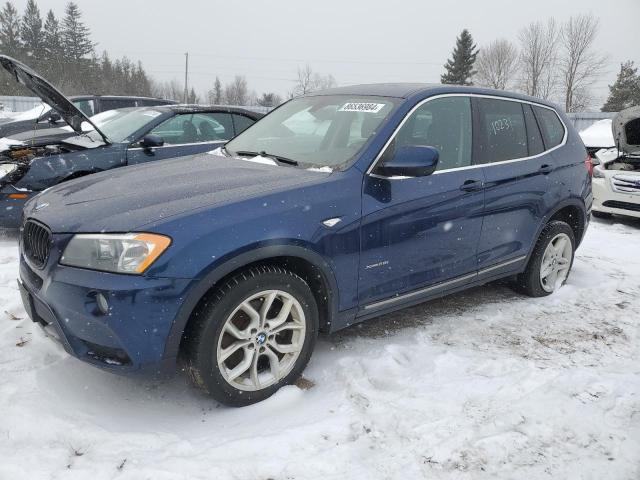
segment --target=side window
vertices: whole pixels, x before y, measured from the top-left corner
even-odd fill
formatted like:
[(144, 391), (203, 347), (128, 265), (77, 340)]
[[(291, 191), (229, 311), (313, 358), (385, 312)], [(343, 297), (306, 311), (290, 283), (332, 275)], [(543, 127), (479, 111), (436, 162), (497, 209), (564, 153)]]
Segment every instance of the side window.
[(472, 124), (470, 99), (466, 97), (444, 97), (427, 102), (413, 112), (398, 132), (395, 138), (383, 155), (383, 162), (387, 159), (392, 157), (394, 150), (404, 146), (430, 146), (436, 148), (439, 152), (439, 162), (437, 170), (444, 170), (472, 165), (471, 164)]
[(478, 147), (480, 163), (489, 163), (528, 157), (527, 134), (522, 103), (513, 101), (479, 98), (477, 102), (480, 123), (478, 137), (479, 143)]
[(565, 134), (565, 129), (556, 112), (551, 109), (537, 106), (534, 106), (535, 113), (541, 128), (546, 147), (548, 150), (560, 144), (564, 138)]
[(94, 100), (77, 100), (72, 103), (83, 113), (88, 117), (94, 116), (95, 112), (95, 107)]
[(152, 130), (150, 134), (158, 135), (164, 139), (166, 145), (174, 145), (224, 140), (232, 138), (232, 123), (230, 114), (222, 113), (200, 113), (196, 114), (179, 114), (167, 120)]
[(120, 99), (122, 98), (114, 99), (109, 99), (102, 98), (100, 101), (102, 111), (106, 111), (123, 108), (134, 107), (137, 105), (134, 99)]
[(235, 126), (235, 134), (237, 135), (241, 133), (256, 122), (250, 118), (246, 116), (237, 114), (233, 114), (233, 118)]
[(198, 132), (198, 141), (203, 142), (229, 140), (234, 137), (231, 114), (225, 113), (202, 113), (200, 114), (195, 114), (191, 120)]
[(535, 117), (531, 106), (527, 104), (523, 104), (526, 124), (529, 153), (530, 156), (537, 155), (544, 151), (544, 147), (542, 137)]

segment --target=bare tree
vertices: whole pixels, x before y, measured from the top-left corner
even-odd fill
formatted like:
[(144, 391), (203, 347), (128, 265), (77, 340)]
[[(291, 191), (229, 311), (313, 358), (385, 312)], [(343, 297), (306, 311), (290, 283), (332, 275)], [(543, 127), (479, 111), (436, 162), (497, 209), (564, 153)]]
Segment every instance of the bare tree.
[(228, 105), (246, 105), (249, 99), (248, 96), (248, 90), (246, 78), (240, 75), (236, 75), (231, 83), (225, 85), (224, 92), (225, 100)]
[(518, 50), (511, 42), (505, 39), (499, 39), (490, 43), (487, 47), (481, 48), (475, 66), (477, 70), (475, 81), (480, 85), (502, 90), (506, 89), (513, 84), (514, 78), (518, 70)]
[(313, 81), (314, 72), (308, 64), (303, 68), (298, 67), (296, 84), (294, 88), (294, 95), (304, 95), (313, 91), (314, 89), (314, 79)]
[(519, 32), (521, 85), (522, 90), (527, 94), (545, 99), (550, 98), (555, 92), (557, 85), (557, 74), (559, 30), (554, 19), (550, 18), (545, 24), (539, 21), (530, 24)]
[(295, 96), (305, 95), (314, 91), (335, 87), (337, 83), (331, 74), (323, 75), (313, 71), (311, 67), (308, 64), (303, 68), (298, 67), (296, 83), (293, 90), (288, 96), (291, 98)]
[(178, 101), (183, 101), (184, 94), (184, 90), (183, 85), (176, 79), (170, 81), (156, 82), (151, 82), (151, 95), (155, 97)]
[(313, 86), (314, 90), (322, 90), (332, 88), (338, 84), (332, 74), (322, 75), (318, 73), (315, 73), (313, 77)]
[(562, 52), (559, 65), (561, 83), (566, 112), (573, 112), (587, 108), (591, 100), (590, 87), (603, 74), (607, 59), (593, 50), (599, 27), (599, 20), (590, 14), (573, 16), (563, 25), (560, 34), (560, 41), (562, 48)]

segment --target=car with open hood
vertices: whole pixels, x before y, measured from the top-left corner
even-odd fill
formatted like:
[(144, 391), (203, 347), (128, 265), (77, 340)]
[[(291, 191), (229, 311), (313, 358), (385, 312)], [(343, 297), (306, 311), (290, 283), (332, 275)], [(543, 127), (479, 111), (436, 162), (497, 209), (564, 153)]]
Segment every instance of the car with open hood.
[(10, 141), (0, 153), (0, 227), (15, 227), (19, 225), (23, 205), (30, 198), (39, 192), (64, 181), (115, 168), (205, 152), (232, 138), (260, 118), (262, 114), (239, 108), (222, 106), (170, 105), (127, 108), (110, 111), (119, 113), (102, 112), (109, 121), (98, 125), (59, 91), (27, 66), (11, 58), (0, 55), (0, 63), (14, 78), (41, 98), (74, 130), (72, 136), (56, 132), (37, 137), (30, 143)]
[(298, 378), (310, 358), (318, 332), (332, 332), (379, 315), (499, 279), (510, 279), (517, 289), (536, 298), (552, 294), (564, 284), (589, 221), (591, 205), (591, 167), (583, 142), (564, 113), (549, 102), (513, 93), (471, 87), (410, 84), (346, 86), (291, 99), (212, 153), (165, 161), (160, 169), (144, 164), (73, 180), (45, 191), (26, 204), (20, 243), (20, 286), (26, 310), (33, 319), (55, 334), (71, 356), (120, 374), (176, 370), (178, 357), (196, 384), (221, 402), (238, 407), (262, 400)]
[(620, 215), (640, 218), (640, 106), (627, 109), (617, 114), (612, 121), (611, 126), (614, 147), (597, 150), (595, 154), (593, 177), (593, 193), (594, 197), (593, 212), (594, 216), (605, 218), (614, 215)]

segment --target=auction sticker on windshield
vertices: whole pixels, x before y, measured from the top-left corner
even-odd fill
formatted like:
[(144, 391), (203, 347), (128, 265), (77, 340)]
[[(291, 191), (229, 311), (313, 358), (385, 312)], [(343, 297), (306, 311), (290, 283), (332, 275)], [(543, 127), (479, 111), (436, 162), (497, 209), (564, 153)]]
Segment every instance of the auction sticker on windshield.
[(374, 103), (355, 103), (347, 103), (340, 108), (339, 111), (344, 112), (355, 112), (378, 113), (386, 104)]

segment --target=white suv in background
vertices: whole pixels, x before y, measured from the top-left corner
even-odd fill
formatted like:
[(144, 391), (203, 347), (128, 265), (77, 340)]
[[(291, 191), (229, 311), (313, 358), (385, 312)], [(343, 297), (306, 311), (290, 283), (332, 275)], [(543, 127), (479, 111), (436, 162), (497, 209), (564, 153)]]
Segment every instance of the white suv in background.
[(600, 149), (595, 154), (593, 176), (593, 191), (594, 199), (592, 212), (595, 217), (605, 218), (615, 214), (640, 218), (640, 107), (634, 107), (620, 112), (613, 120), (611, 126), (615, 148)]

